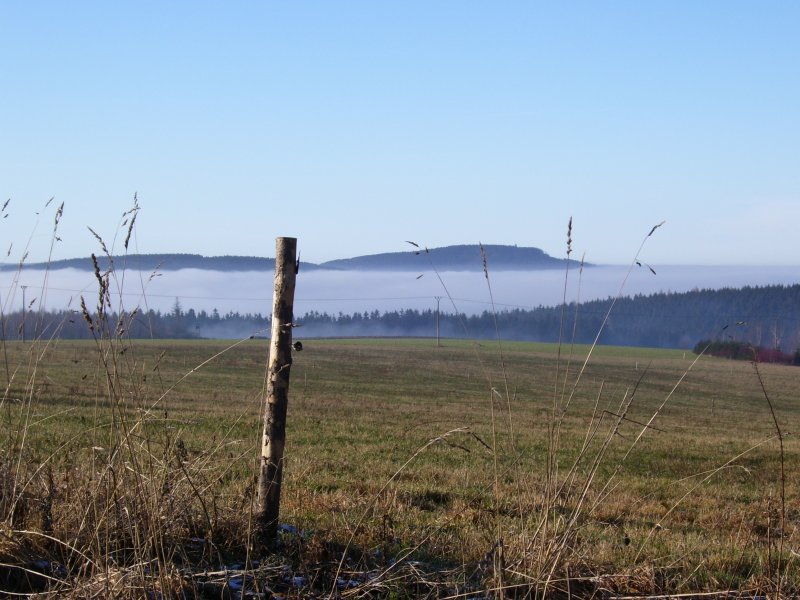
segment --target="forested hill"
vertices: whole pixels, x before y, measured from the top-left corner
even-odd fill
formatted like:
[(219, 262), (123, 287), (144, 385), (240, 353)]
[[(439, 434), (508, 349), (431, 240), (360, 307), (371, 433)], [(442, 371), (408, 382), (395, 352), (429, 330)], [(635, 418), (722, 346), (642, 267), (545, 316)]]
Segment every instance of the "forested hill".
[[(701, 290), (684, 293), (669, 293), (601, 300), (562, 307), (543, 307), (531, 310), (505, 310), (494, 315), (488, 312), (472, 316), (443, 313), (440, 317), (440, 332), (443, 337), (482, 339), (493, 339), (498, 334), (502, 339), (557, 342), (561, 331), (566, 332), (564, 342), (576, 341), (590, 344), (601, 330), (600, 344), (691, 349), (701, 340), (736, 341), (792, 353), (800, 347), (800, 283), (789, 286), (746, 287), (741, 289)], [(165, 313), (151, 310), (139, 313), (122, 327), (131, 337), (158, 338), (240, 338), (269, 331), (269, 317), (265, 315), (196, 311), (176, 304), (172, 311)], [(436, 316), (434, 311), (401, 310), (382, 313), (376, 310), (368, 313), (336, 314), (312, 312), (296, 316), (300, 326), (297, 335), (304, 337), (403, 336), (434, 337), (436, 332)], [(58, 331), (58, 336), (66, 338), (87, 338), (93, 335), (84, 322), (69, 311), (35, 315), (37, 331)], [(5, 331), (20, 331), (21, 312), (5, 315)], [(116, 317), (109, 320), (111, 331), (117, 331)]]
[[(450, 246), (431, 249), (409, 247), (409, 251), (360, 256), (334, 260), (319, 264), (302, 262), (301, 267), (305, 270), (324, 269), (335, 270), (413, 271), (433, 267), (441, 271), (479, 271), (483, 269), (483, 261), (479, 244)], [(223, 256), (207, 257), (196, 254), (130, 254), (111, 258), (103, 255), (97, 256), (100, 269), (104, 271), (110, 267), (113, 260), (113, 268), (143, 271), (173, 271), (183, 269), (198, 269), (231, 272), (274, 270), (274, 258), (243, 256)], [(484, 245), (489, 270), (535, 270), (564, 268), (566, 260), (552, 257), (538, 248), (501, 245)], [(62, 269), (71, 268), (89, 271), (95, 270), (91, 256), (40, 263), (24, 264), (25, 269)], [(0, 264), (0, 270), (7, 271), (19, 269), (19, 264)]]
[[(788, 285), (751, 286), (713, 290), (698, 290), (682, 293), (661, 293), (621, 298), (615, 302), (603, 334), (600, 339), (601, 343), (640, 346), (690, 348), (700, 339), (725, 340), (732, 339), (758, 346), (792, 352), (800, 346), (800, 284)], [(569, 314), (577, 314), (578, 329), (583, 342), (595, 335), (612, 302), (608, 299), (593, 301), (570, 307)], [(548, 309), (552, 317), (557, 309)]]
[[(327, 268), (349, 270), (370, 270), (415, 271), (432, 266), (441, 271), (481, 271), (483, 267), (483, 258), (479, 245), (458, 245), (428, 249), (420, 247), (412, 247), (412, 251), (376, 254), (324, 262), (320, 266)], [(503, 245), (483, 245), (487, 261), (487, 266), (490, 271), (510, 270), (521, 270), (560, 269), (565, 267), (566, 259), (554, 258), (538, 248)]]
[[(477, 315), (442, 315), (440, 322), (441, 335), (447, 337), (492, 338), (499, 334), (502, 339), (556, 342), (562, 329), (567, 340), (581, 343), (592, 343), (602, 328), (599, 343), (613, 345), (691, 349), (700, 340), (734, 340), (793, 353), (800, 345), (800, 283), (789, 286), (746, 287), (739, 289), (699, 290), (683, 293), (663, 293), (594, 301), (562, 307), (543, 307), (531, 310), (506, 310), (493, 315), (487, 312)], [(380, 314), (376, 312), (369, 314), (341, 315), (311, 314), (301, 319), (304, 335), (401, 335), (432, 336), (435, 325), (435, 314), (431, 311), (403, 311)]]
[[(143, 271), (152, 271), (157, 269), (161, 271), (173, 271), (181, 269), (200, 269), (222, 271), (274, 271), (274, 258), (231, 256), (206, 257), (195, 254), (130, 254), (123, 256), (109, 257), (101, 254), (97, 258), (100, 269), (104, 271), (110, 268), (113, 260), (113, 269), (125, 269)], [(94, 271), (94, 264), (91, 257), (85, 257), (52, 261), (48, 263), (34, 263), (23, 265), (27, 269), (41, 269), (48, 268), (53, 270), (70, 268), (87, 271)], [(19, 264), (2, 264), (0, 270), (18, 270)]]

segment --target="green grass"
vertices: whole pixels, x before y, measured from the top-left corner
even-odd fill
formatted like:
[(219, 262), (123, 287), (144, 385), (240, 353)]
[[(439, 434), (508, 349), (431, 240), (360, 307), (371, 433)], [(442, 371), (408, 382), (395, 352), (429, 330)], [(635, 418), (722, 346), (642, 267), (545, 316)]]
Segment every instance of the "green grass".
[[(695, 355), (684, 351), (596, 347), (564, 415), (556, 453), (551, 452), (554, 402), (563, 405), (562, 388), (569, 394), (589, 348), (577, 345), (567, 372), (568, 347), (562, 347), (559, 367), (554, 345), (513, 342), (498, 344), (445, 340), (439, 349), (432, 340), (353, 340), (304, 340), (304, 351), (295, 354), (291, 376), (282, 521), (297, 525), (309, 535), (292, 556), (294, 569), (337, 563), (344, 545), (354, 549), (352, 568), (375, 568), (376, 556), (417, 558), (452, 581), (466, 580), (502, 537), (507, 585), (532, 585), (556, 594), (567, 576), (576, 579), (573, 590), (660, 593), (787, 587), (800, 576), (792, 551), (798, 548), (800, 447), (792, 435), (785, 438), (787, 519), (781, 531), (780, 451), (768, 405), (751, 364), (704, 357), (687, 374)], [(117, 453), (128, 447), (120, 470), (140, 468), (163, 483), (137, 480), (142, 490), (180, 489), (181, 527), (162, 533), (176, 549), (193, 537), (211, 537), (218, 552), (228, 557), (244, 557), (261, 425), (268, 341), (116, 341), (110, 342), (6, 343), (12, 380), (0, 410), (4, 430), (0, 458), (8, 475), (19, 464), (18, 480), (32, 482), (25, 490), (27, 514), (6, 519), (8, 530), (42, 530), (45, 498), (52, 495), (52, 535), (60, 540), (101, 539), (97, 531), (78, 533), (80, 525), (70, 512), (89, 515), (94, 509), (81, 500)], [(790, 431), (800, 416), (800, 379), (796, 368), (760, 365), (761, 374), (781, 425)], [(615, 435), (614, 420), (635, 389), (635, 394)], [(491, 569), (476, 577), (490, 586), (498, 574)], [(656, 412), (652, 425), (626, 457), (638, 434)], [(133, 560), (119, 549), (117, 564)], [(581, 454), (589, 430), (598, 429)], [(563, 551), (553, 550), (554, 540), (563, 540)], [(548, 472), (558, 485), (547, 487)], [(779, 570), (778, 549), (785, 551)]]

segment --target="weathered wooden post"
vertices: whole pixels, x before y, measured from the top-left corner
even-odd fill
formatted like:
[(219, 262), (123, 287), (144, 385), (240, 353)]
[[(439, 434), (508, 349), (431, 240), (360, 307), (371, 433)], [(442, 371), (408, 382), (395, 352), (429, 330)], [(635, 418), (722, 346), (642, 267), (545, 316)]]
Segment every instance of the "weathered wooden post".
[(285, 439), (285, 434), (292, 347), (293, 307), (297, 268), (296, 255), (296, 239), (280, 237), (276, 241), (274, 289), (267, 385), (267, 396), (260, 461), (256, 515), (256, 531), (257, 541), (262, 550), (274, 548), (277, 536)]

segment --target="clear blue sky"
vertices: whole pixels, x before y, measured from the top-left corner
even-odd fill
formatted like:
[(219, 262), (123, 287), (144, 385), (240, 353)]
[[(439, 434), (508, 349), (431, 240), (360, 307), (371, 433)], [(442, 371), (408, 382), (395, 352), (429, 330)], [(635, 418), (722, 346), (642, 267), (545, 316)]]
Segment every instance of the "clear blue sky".
[(564, 255), (567, 219), (574, 216), (574, 249), (594, 262), (628, 263), (651, 225), (667, 221), (645, 248), (643, 259), (653, 264), (800, 264), (800, 3), (723, 1), (573, 2), (59, 2), (11, 0), (0, 4), (0, 141), (0, 201), (11, 199), (0, 234), (15, 245), (7, 261), (16, 260), (29, 241), (31, 261), (47, 258), (54, 204), (66, 205), (53, 258), (84, 256), (99, 249), (86, 226), (110, 240), (136, 192), (141, 206), (134, 251), (272, 256), (277, 235), (298, 236), (303, 259), (312, 261), (407, 249), (407, 238), (432, 247), (458, 243), (505, 243), (539, 247), (556, 256)]

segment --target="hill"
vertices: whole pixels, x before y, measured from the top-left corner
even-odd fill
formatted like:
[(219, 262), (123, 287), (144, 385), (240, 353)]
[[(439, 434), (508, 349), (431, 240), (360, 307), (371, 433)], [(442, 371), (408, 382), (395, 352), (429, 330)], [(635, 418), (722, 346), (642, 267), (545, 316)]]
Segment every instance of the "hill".
[[(599, 343), (609, 345), (691, 349), (700, 341), (731, 342), (794, 354), (800, 347), (800, 284), (713, 290), (698, 290), (682, 293), (661, 293), (592, 301), (562, 306), (504, 310), (470, 315), (443, 312), (438, 318), (433, 309), (335, 314), (313, 311), (296, 314), (303, 338), (372, 336), (391, 337), (432, 337), (438, 329), (442, 337), (484, 339), (555, 342), (560, 339), (591, 344), (601, 330)], [(223, 315), (216, 311), (184, 309), (178, 303), (167, 313), (151, 310), (125, 327), (130, 337), (159, 338), (211, 337), (244, 338), (256, 331), (269, 331), (269, 315), (232, 312)], [(92, 334), (82, 319), (75, 319), (71, 311), (38, 314), (37, 330), (58, 331), (61, 338), (89, 338)], [(21, 310), (5, 314), (5, 331), (22, 332)]]
[[(197, 269), (213, 271), (274, 271), (274, 258), (243, 256), (223, 256), (207, 257), (196, 254), (182, 254), (131, 254), (123, 256), (108, 257), (103, 255), (96, 257), (101, 270), (108, 269), (112, 259), (115, 268), (143, 271), (174, 271), (182, 269)], [(85, 257), (52, 261), (48, 263), (35, 263), (25, 264), (25, 269), (47, 269), (54, 270), (70, 268), (87, 271), (94, 271), (94, 265), (91, 257)], [(1, 264), (0, 271), (16, 270), (20, 266), (16, 264)], [(316, 264), (304, 263), (307, 268), (318, 268)]]
[[(479, 244), (471, 245), (456, 245), (430, 249), (420, 248), (407, 252), (383, 253), (329, 261), (319, 265), (325, 268), (344, 270), (376, 270), (399, 271), (416, 271), (433, 265), (439, 271), (479, 271), (484, 268)], [(489, 269), (494, 271), (509, 270), (521, 270), (563, 269), (567, 260), (554, 258), (538, 248), (503, 245), (484, 245)]]
[[(591, 344), (601, 329), (600, 344), (610, 345), (690, 349), (700, 340), (737, 341), (748, 345), (794, 353), (800, 346), (800, 284), (713, 290), (698, 290), (682, 293), (660, 293), (591, 301), (566, 306), (542, 307), (530, 310), (516, 309), (470, 315), (440, 314), (440, 330), (443, 337), (501, 338), (507, 340), (555, 342), (569, 330), (570, 341)], [(432, 336), (436, 321), (435, 311), (429, 309), (424, 311), (408, 310), (383, 313), (378, 312), (348, 315), (308, 314), (300, 318), (305, 336), (352, 336), (367, 335)], [(566, 330), (561, 323), (562, 315), (566, 320)]]
[[(329, 261), (321, 264), (302, 262), (302, 269), (394, 271), (415, 271), (432, 266), (441, 271), (481, 271), (483, 266), (479, 245), (474, 244), (376, 254)], [(223, 256), (207, 257), (196, 254), (130, 254), (113, 258), (115, 268), (145, 271), (173, 271), (183, 269), (196, 269), (231, 272), (242, 271), (274, 271), (274, 258), (246, 256)], [(485, 245), (489, 270), (535, 270), (564, 268), (567, 260), (554, 258), (537, 248), (502, 245)], [(71, 268), (88, 271), (94, 270), (93, 260), (89, 257), (53, 261), (49, 263), (33, 263), (24, 265), (26, 269), (62, 269)], [(107, 256), (97, 256), (101, 271), (109, 268), (110, 262)], [(12, 271), (19, 268), (18, 264), (0, 264), (0, 271)]]

